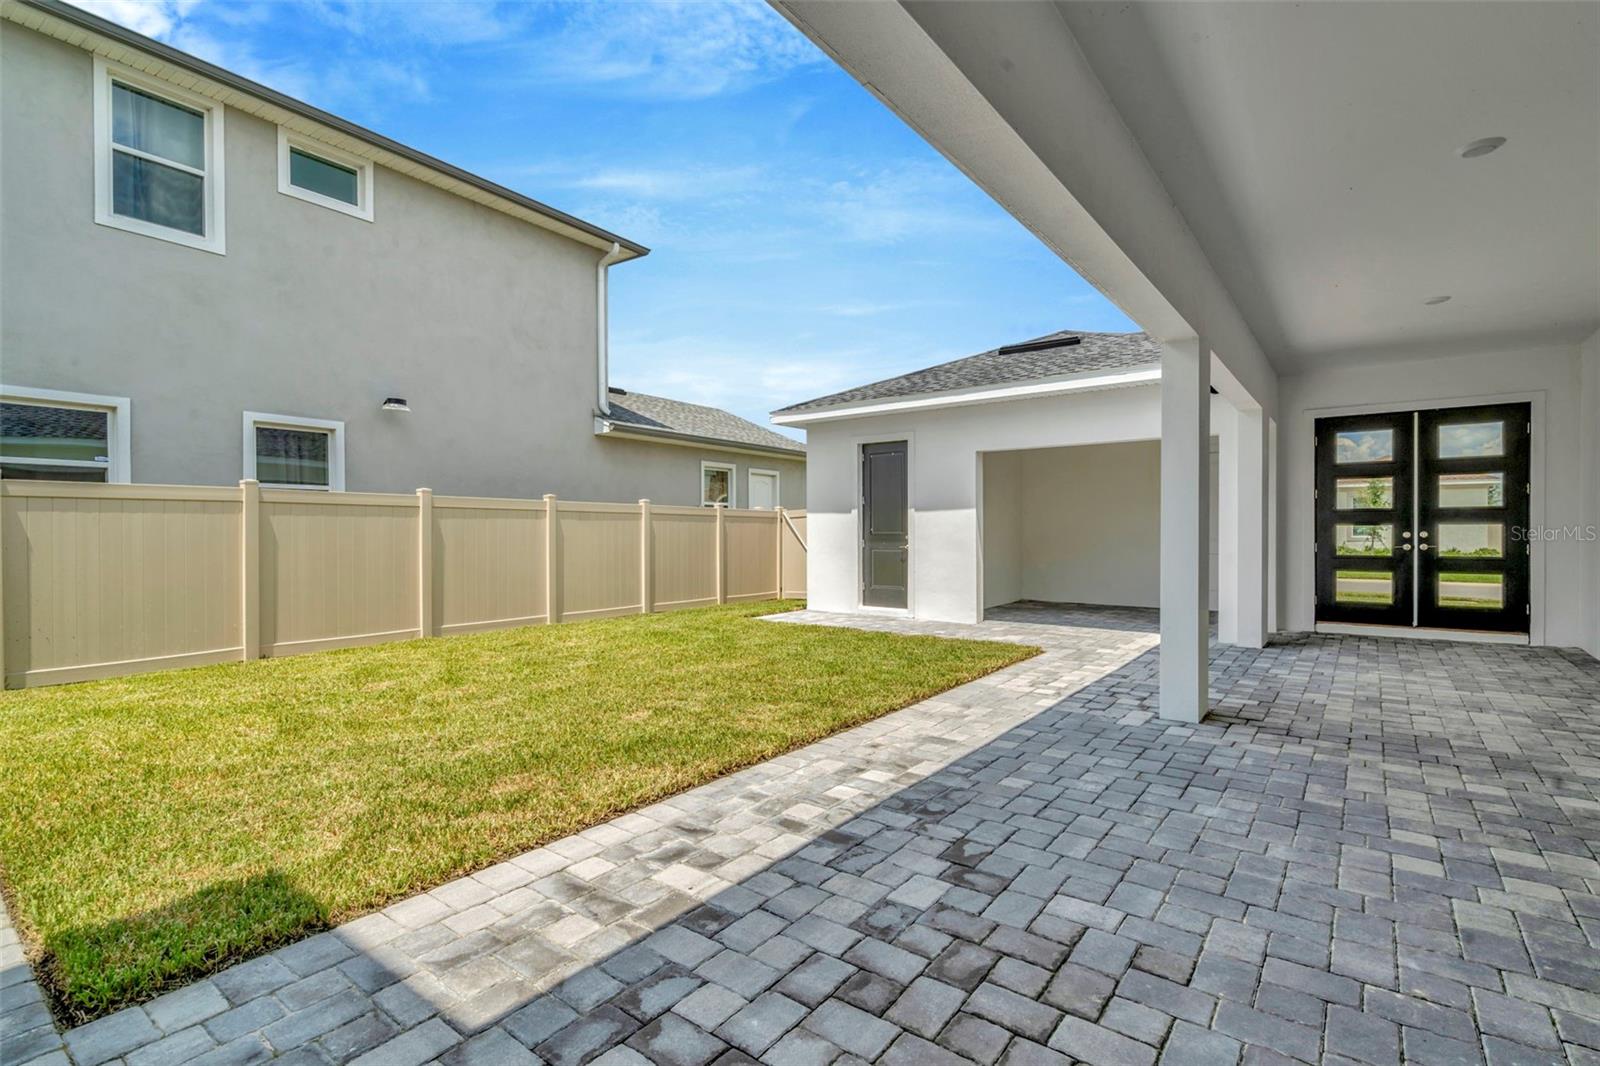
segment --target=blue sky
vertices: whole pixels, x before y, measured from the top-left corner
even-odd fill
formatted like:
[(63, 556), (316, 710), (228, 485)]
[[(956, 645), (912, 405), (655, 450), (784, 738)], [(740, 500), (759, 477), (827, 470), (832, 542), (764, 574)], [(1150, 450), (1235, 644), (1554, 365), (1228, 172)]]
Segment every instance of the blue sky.
[(653, 254), (611, 271), (612, 382), (623, 387), (721, 406), (758, 421), (777, 406), (1062, 328), (1133, 329), (1124, 316), (764, 3), (489, 3), (178, 0), (80, 0), (82, 6), (648, 245)]

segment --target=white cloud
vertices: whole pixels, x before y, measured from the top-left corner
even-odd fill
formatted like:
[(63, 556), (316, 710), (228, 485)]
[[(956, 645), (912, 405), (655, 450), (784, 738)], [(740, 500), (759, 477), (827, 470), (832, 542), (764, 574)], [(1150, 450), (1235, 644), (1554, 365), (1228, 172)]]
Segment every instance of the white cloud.
[[(426, 79), (409, 65), (365, 54), (343, 62), (314, 65), (302, 59), (270, 59), (262, 57), (238, 30), (270, 18), (270, 6), (258, 4), (207, 4), (200, 19), (201, 0), (73, 0), (77, 6), (279, 91), (333, 109), (370, 106), (398, 99), (425, 99), (430, 91)], [(204, 27), (211, 21), (223, 23), (234, 31), (221, 37)], [(364, 7), (437, 7), (441, 5), (403, 3)], [(427, 20), (413, 14), (411, 18), (425, 25)]]
[(973, 197), (979, 194), (961, 174), (941, 164), (904, 167), (831, 182), (818, 196), (810, 210), (820, 219), (826, 221), (842, 239), (871, 244), (893, 244), (912, 238), (953, 234), (1002, 236), (1019, 232), (1014, 222), (992, 211), (981, 210)]
[(679, 335), (671, 337), (616, 336), (612, 342), (612, 382), (620, 387), (726, 409), (765, 426), (769, 412), (783, 406), (894, 374), (881, 355), (865, 347), (816, 348), (806, 343), (765, 340), (746, 346), (724, 336)]
[(165, 40), (200, 0), (69, 0), (76, 6), (147, 36)]
[(569, 183), (576, 188), (653, 200), (702, 200), (707, 197), (746, 194), (760, 187), (762, 168), (754, 166), (714, 167), (685, 165), (676, 167), (632, 168), (605, 168), (574, 179)]
[(399, 0), (395, 2), (374, 2), (366, 0), (305, 0), (306, 6), (318, 17), (348, 34), (390, 43), (403, 37), (437, 46), (502, 42), (522, 34), (531, 15), (538, 8), (528, 4), (502, 4), (492, 0)]
[(564, 8), (562, 23), (528, 50), (534, 76), (553, 83), (606, 85), (623, 95), (672, 99), (699, 99), (759, 84), (801, 66), (823, 62), (826, 57), (766, 5), (755, 0), (666, 0), (657, 3), (599, 2)]
[(862, 300), (856, 300), (824, 305), (817, 309), (822, 313), (839, 317), (853, 318), (874, 316), (918, 308), (926, 305), (924, 301), (903, 301), (877, 302)]
[(166, 40), (175, 47), (257, 82), (297, 98), (308, 98), (318, 80), (308, 67), (293, 61), (268, 61), (259, 57), (251, 47), (236, 40), (223, 40), (190, 23), (176, 25), (168, 34)]

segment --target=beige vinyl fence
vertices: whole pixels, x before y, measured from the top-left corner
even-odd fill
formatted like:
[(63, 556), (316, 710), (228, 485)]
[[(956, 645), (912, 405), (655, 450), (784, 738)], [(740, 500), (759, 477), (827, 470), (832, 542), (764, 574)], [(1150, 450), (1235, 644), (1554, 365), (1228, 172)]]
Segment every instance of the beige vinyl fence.
[(427, 488), (410, 495), (263, 489), (247, 480), (236, 488), (0, 481), (0, 671), (6, 687), (46, 685), (169, 668), (497, 628), (804, 595), (804, 513), (654, 505), (435, 496)]

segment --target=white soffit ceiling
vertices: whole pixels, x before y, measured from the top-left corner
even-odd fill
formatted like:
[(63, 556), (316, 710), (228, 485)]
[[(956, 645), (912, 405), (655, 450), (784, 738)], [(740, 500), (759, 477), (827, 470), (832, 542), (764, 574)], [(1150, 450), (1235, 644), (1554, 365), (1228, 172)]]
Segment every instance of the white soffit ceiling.
[[(1292, 372), (1331, 356), (1364, 362), (1577, 340), (1600, 326), (1600, 3), (1062, 3), (1058, 6), (1099, 77), (1264, 347), (1282, 370)], [(1506, 146), (1479, 159), (1461, 159), (1459, 149), (1488, 135), (1507, 137)], [(1431, 307), (1423, 301), (1441, 294), (1453, 299)]]

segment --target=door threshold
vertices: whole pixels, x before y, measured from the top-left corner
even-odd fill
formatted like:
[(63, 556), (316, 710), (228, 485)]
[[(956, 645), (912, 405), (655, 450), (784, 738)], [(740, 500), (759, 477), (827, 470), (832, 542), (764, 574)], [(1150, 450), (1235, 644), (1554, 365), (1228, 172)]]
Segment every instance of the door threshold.
[(1343, 623), (1317, 622), (1313, 631), (1319, 634), (1388, 637), (1406, 639), (1451, 641), (1469, 643), (1530, 645), (1530, 634), (1493, 631)]

